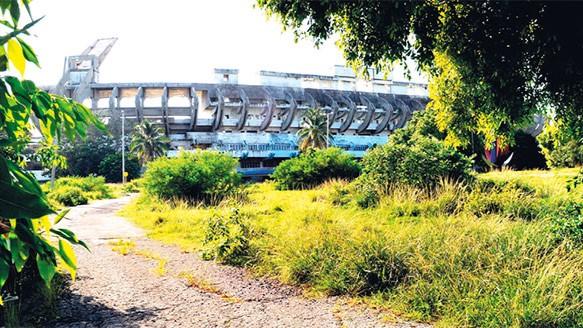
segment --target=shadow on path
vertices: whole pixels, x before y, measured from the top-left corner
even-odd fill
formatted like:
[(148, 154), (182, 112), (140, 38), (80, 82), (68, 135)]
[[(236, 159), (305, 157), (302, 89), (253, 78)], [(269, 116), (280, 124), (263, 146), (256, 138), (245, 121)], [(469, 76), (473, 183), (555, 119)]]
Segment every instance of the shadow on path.
[(49, 327), (143, 327), (145, 321), (149, 321), (155, 318), (161, 309), (159, 308), (131, 308), (125, 311), (121, 311), (110, 307), (99, 302), (98, 300), (91, 296), (80, 295), (74, 292), (67, 291), (60, 296), (59, 301), (59, 308), (58, 319), (45, 325)]

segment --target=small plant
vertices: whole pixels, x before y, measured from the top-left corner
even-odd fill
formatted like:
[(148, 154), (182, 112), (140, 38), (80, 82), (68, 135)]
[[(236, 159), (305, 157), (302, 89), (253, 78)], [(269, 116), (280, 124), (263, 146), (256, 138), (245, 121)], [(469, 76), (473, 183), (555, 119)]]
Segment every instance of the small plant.
[(208, 260), (213, 260), (230, 265), (243, 266), (250, 264), (255, 260), (256, 251), (250, 242), (254, 234), (252, 229), (247, 221), (248, 218), (240, 213), (238, 209), (233, 209), (228, 217), (224, 217), (216, 214), (211, 217), (208, 221), (203, 242), (204, 248), (203, 253), (203, 259)]
[(129, 182), (125, 183), (122, 188), (122, 191), (125, 193), (137, 193), (141, 191), (142, 187), (142, 181), (139, 179), (134, 179)]
[(82, 189), (78, 187), (72, 186), (63, 186), (57, 188), (50, 193), (48, 197), (65, 206), (73, 206), (84, 205), (88, 203), (88, 199)]
[(303, 189), (312, 188), (331, 179), (343, 179), (350, 180), (356, 178), (360, 173), (360, 166), (352, 156), (346, 152), (338, 148), (327, 148), (329, 149), (317, 150), (311, 149), (297, 157), (284, 161), (277, 166), (271, 177), (274, 179), (278, 188), (283, 190), (292, 189)]
[(125, 256), (131, 253), (132, 253), (136, 246), (135, 242), (131, 240), (116, 240), (118, 241), (113, 241), (109, 243), (110, 244), (113, 251)]
[(192, 202), (202, 202), (208, 204), (216, 204), (225, 198), (236, 193), (241, 183), (241, 178), (237, 171), (237, 160), (229, 155), (213, 151), (199, 151), (195, 152), (181, 152), (177, 158), (159, 158), (149, 163), (143, 179), (143, 187), (148, 194), (167, 200), (180, 199)]

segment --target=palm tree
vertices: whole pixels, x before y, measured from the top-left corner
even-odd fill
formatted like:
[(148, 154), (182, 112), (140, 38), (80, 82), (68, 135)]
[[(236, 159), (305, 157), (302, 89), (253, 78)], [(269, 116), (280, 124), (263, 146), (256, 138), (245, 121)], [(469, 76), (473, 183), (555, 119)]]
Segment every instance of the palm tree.
[(315, 108), (310, 108), (306, 112), (303, 119), (303, 126), (298, 132), (300, 151), (304, 151), (310, 148), (315, 148), (319, 149), (327, 147), (327, 139), (331, 136), (328, 136), (326, 123), (327, 125), (326, 115), (321, 111)]
[(134, 153), (140, 160), (143, 164), (150, 161), (159, 156), (163, 156), (168, 147), (170, 140), (165, 136), (163, 134), (159, 128), (154, 126), (151, 122), (146, 120), (135, 126), (132, 136), (130, 146), (130, 151)]

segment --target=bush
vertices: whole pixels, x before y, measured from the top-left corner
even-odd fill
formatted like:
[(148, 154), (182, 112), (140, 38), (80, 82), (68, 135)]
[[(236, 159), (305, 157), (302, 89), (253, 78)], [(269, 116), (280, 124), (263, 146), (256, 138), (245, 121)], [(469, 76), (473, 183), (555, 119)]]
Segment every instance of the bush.
[(142, 183), (140, 179), (134, 179), (129, 182), (123, 185), (122, 190), (125, 193), (137, 193), (141, 191), (142, 187)]
[[(80, 189), (87, 198), (92, 200), (99, 199), (103, 199), (112, 198), (112, 194), (111, 190), (105, 183), (105, 178), (96, 176), (88, 176), (86, 177), (66, 177), (60, 178), (55, 181), (55, 189), (58, 189), (62, 187), (75, 187)], [(49, 190), (49, 193), (55, 192)]]
[[(98, 169), (99, 175), (103, 176), (107, 182), (112, 183), (117, 183), (122, 182), (122, 155), (120, 151), (116, 153), (107, 155), (101, 162)], [(134, 155), (126, 154), (125, 169), (127, 173), (128, 171), (127, 181), (130, 181), (135, 178), (139, 177), (141, 169), (140, 161)]]
[(472, 180), (471, 167), (472, 163), (470, 159), (453, 148), (436, 139), (422, 136), (418, 136), (408, 140), (391, 140), (385, 145), (370, 150), (363, 158), (363, 175), (360, 179), (379, 188), (386, 188), (392, 185), (401, 184), (424, 188), (428, 187), (433, 188), (443, 179), (456, 180)]
[(547, 161), (547, 165), (552, 168), (567, 167), (575, 167), (579, 165), (583, 165), (583, 137), (577, 135), (571, 131), (560, 121), (551, 121), (537, 138), (543, 153)]
[(241, 178), (237, 171), (237, 160), (229, 155), (213, 151), (199, 151), (195, 152), (181, 152), (177, 158), (159, 158), (149, 163), (143, 179), (143, 185), (147, 193), (162, 199), (181, 199), (193, 202), (216, 203), (224, 198), (236, 193), (241, 183)]
[(583, 202), (569, 201), (553, 216), (552, 221), (551, 228), (557, 240), (561, 241), (566, 240), (577, 246), (583, 246)]
[(278, 188), (283, 190), (292, 189), (304, 189), (314, 187), (330, 179), (353, 179), (359, 175), (360, 171), (360, 166), (351, 155), (338, 148), (329, 148), (321, 150), (309, 150), (298, 157), (287, 160), (278, 165), (271, 176), (275, 181)]
[(202, 255), (204, 260), (215, 260), (221, 263), (238, 266), (248, 265), (254, 261), (256, 252), (250, 243), (253, 234), (252, 230), (247, 222), (247, 218), (240, 213), (238, 209), (234, 209), (227, 218), (216, 214), (211, 217), (207, 223), (203, 244), (204, 248)]
[(72, 206), (83, 205), (88, 203), (88, 199), (81, 188), (73, 186), (61, 186), (51, 191), (49, 197), (56, 201), (65, 206)]

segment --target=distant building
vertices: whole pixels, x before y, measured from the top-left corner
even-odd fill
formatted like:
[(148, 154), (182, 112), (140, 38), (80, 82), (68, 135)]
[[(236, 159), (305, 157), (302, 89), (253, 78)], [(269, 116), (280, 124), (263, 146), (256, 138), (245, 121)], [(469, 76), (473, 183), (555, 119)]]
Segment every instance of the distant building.
[(370, 81), (357, 78), (351, 69), (341, 66), (335, 66), (333, 75), (317, 75), (263, 71), (259, 72), (259, 84), (239, 84), (239, 71), (235, 69), (215, 69), (215, 83), (99, 83), (97, 79), (99, 66), (104, 57), (103, 52), (97, 48), (111, 49), (112, 40), (102, 39), (79, 56), (68, 57), (66, 64), (64, 76), (55, 88), (78, 101), (83, 102), (108, 123), (113, 131), (121, 131), (120, 118), (124, 115), (126, 132), (130, 133), (134, 125), (143, 120), (149, 120), (160, 125), (172, 141), (172, 149), (168, 155), (174, 155), (180, 149), (214, 149), (227, 152), (240, 159), (241, 171), (249, 175), (266, 175), (281, 161), (298, 154), (297, 131), (301, 128), (303, 113), (310, 108), (318, 108), (328, 115), (330, 132), (334, 137), (333, 145), (344, 149), (357, 157), (361, 157), (367, 149), (373, 146), (386, 143), (390, 134), (396, 129), (403, 127), (413, 112), (424, 109), (427, 102), (427, 83), (421, 78), (414, 82), (391, 75), (385, 77), (372, 71)]

